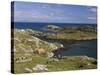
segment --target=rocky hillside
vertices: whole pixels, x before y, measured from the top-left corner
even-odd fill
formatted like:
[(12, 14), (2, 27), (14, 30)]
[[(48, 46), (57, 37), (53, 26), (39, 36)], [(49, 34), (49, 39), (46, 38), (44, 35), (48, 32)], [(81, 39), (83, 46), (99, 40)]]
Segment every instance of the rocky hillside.
[(51, 51), (60, 47), (61, 44), (57, 43), (52, 43), (45, 41), (44, 41), (40, 39), (35, 36), (32, 35), (34, 34), (38, 34), (36, 35), (41, 34), (43, 33), (34, 30), (28, 29), (15, 29), (14, 32), (14, 51), (17, 52), (32, 52), (36, 50), (37, 48), (41, 48), (45, 50), (46, 51)]

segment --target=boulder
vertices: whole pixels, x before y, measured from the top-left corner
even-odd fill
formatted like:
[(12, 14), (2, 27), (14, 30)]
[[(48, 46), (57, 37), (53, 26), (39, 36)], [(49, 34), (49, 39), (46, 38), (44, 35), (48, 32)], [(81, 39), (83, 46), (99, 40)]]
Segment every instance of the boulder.
[(38, 64), (32, 69), (35, 71), (48, 71), (47, 65), (39, 64)]
[(47, 53), (48, 58), (52, 58), (54, 55), (54, 53), (50, 52)]
[(31, 69), (27, 68), (25, 68), (25, 71), (29, 73), (33, 72)]

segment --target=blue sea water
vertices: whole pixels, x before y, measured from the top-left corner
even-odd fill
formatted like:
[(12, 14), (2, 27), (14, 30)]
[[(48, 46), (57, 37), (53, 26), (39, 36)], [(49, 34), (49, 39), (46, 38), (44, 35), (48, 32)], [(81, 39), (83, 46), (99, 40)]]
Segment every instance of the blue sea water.
[(69, 49), (63, 51), (60, 53), (64, 56), (77, 56), (78, 55), (79, 56), (83, 56), (81, 55), (86, 56), (92, 57), (97, 59), (97, 40), (86, 40), (84, 41), (79, 41), (71, 45), (71, 47), (69, 47)]
[(56, 25), (62, 27), (67, 27), (65, 26), (70, 27), (83, 26), (89, 26), (96, 27), (98, 25), (94, 24), (81, 24), (67, 23), (39, 23), (25, 22), (14, 22), (13, 24), (12, 22), (12, 26), (14, 23), (14, 27), (20, 29), (34, 29), (38, 30), (46, 26), (47, 25)]

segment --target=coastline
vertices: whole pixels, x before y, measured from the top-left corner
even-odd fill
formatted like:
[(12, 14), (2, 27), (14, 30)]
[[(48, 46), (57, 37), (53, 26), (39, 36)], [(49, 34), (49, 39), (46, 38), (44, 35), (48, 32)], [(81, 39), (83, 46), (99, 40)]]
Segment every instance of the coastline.
[[(19, 44), (15, 44), (16, 48), (18, 48), (18, 49), (15, 50), (20, 51), (21, 51), (22, 48), (22, 51), (23, 52), (18, 52), (18, 55), (15, 51), (15, 57), (13, 58), (17, 59), (18, 57), (19, 61), (23, 61), (21, 62), (16, 63), (16, 61), (14, 61), (15, 68), (15, 72), (17, 73), (21, 73), (26, 72), (26, 68), (31, 69), (35, 67), (36, 65), (46, 65), (49, 72), (50, 71), (62, 71), (66, 70), (66, 71), (70, 70), (91, 69), (96, 69), (97, 67), (97, 59), (95, 59), (91, 57), (81, 55), (81, 56), (76, 55), (74, 56), (67, 56), (61, 59), (55, 58), (51, 57), (53, 58), (48, 58), (47, 56), (43, 56), (43, 54), (35, 54), (27, 52), (27, 46), (28, 48), (29, 46), (28, 50), (32, 50), (30, 49), (34, 50), (36, 48), (32, 48), (36, 46), (32, 45), (33, 44), (35, 44), (39, 39), (41, 44), (42, 42), (41, 46), (42, 44), (41, 48), (42, 47), (48, 46), (47, 48), (48, 50), (48, 47), (49, 47), (51, 42), (55, 43), (53, 42), (61, 43), (62, 45), (62, 42), (66, 42), (64, 43), (66, 46), (67, 48), (67, 44), (69, 46), (71, 44), (76, 41), (82, 41), (93, 40), (97, 40), (96, 38), (92, 38), (78, 39), (59, 39), (54, 37), (52, 38), (47, 38), (44, 36), (43, 36), (40, 34), (34, 31), (28, 30), (16, 30), (14, 35), (17, 37), (14, 37), (18, 39), (13, 39), (17, 42), (15, 43), (19, 43)], [(38, 35), (33, 37), (32, 37), (34, 33), (35, 34)], [(31, 43), (32, 47), (29, 47), (30, 43)], [(20, 44), (22, 44), (23, 44), (23, 47), (22, 45), (20, 49)], [(37, 71), (33, 71), (33, 70), (31, 71), (35, 73)], [(30, 63), (28, 66), (27, 63), (30, 62)], [(42, 72), (46, 72), (44, 69)], [(59, 46), (56, 46), (60, 48), (60, 44)], [(23, 50), (23, 49), (25, 49), (25, 53)], [(22, 41), (27, 40), (24, 42)], [(30, 56), (27, 55), (29, 54)], [(25, 43), (26, 41), (26, 45)], [(53, 39), (54, 38), (56, 39)], [(49, 45), (46, 45), (47, 44)], [(19, 45), (19, 48), (18, 47)], [(41, 61), (41, 64), (40, 63)], [(27, 66), (24, 66), (25, 65)]]

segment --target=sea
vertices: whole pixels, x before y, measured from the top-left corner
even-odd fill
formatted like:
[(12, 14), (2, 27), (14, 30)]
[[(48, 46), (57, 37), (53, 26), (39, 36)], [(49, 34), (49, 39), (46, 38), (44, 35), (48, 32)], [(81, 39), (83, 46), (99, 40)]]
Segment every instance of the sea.
[(11, 22), (11, 26), (12, 24), (15, 28), (22, 29), (32, 29), (39, 30), (48, 25), (54, 25), (62, 27), (71, 27), (82, 26), (86, 26), (97, 27), (97, 24), (87, 24), (73, 23), (38, 23), (34, 22), (36, 23), (28, 22)]

